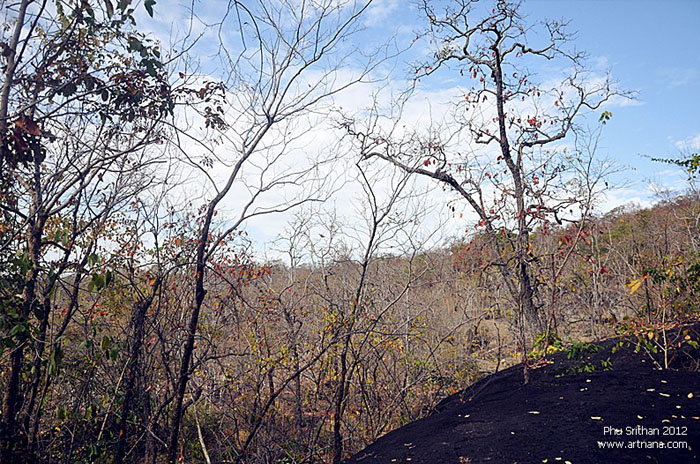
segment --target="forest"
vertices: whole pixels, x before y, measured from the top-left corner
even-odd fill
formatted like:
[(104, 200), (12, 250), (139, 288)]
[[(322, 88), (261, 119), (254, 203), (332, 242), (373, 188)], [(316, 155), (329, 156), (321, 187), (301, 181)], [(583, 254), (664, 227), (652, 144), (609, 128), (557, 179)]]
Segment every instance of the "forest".
[[(514, 1), (422, 0), (413, 6), (422, 19), (413, 44), (391, 39), (379, 43), (363, 36), (373, 0), (236, 0), (193, 3), (184, 18), (174, 18), (168, 2), (151, 0), (2, 0), (0, 118), (0, 461), (11, 463), (339, 463), (392, 430), (429, 415), (440, 402), (486, 376), (517, 365), (524, 385), (545, 356), (616, 336), (628, 337), (660, 369), (672, 369), (677, 347), (698, 348), (699, 340), (670, 331), (698, 321), (700, 310), (700, 193), (697, 189), (698, 153), (656, 153), (659, 169), (673, 168), (689, 179), (682, 194), (659, 194), (651, 205), (626, 204), (606, 209), (605, 200), (623, 167), (597, 153), (606, 129), (616, 121), (610, 105), (637, 98), (608, 73), (595, 73), (565, 22), (526, 17)], [(424, 82), (437, 82), (447, 74), (465, 86), (442, 118), (419, 119), (414, 104)], [(416, 57), (395, 89), (383, 74), (410, 50)], [(263, 219), (272, 229), (271, 252), (261, 253), (253, 221)], [(141, 25), (158, 19), (186, 24), (179, 34), (155, 33)], [(362, 94), (362, 107), (349, 108), (337, 102), (350, 91)], [(539, 71), (556, 65), (563, 72), (552, 78)], [(579, 368), (590, 372), (610, 368), (605, 362)], [(459, 234), (448, 228), (459, 220)]]

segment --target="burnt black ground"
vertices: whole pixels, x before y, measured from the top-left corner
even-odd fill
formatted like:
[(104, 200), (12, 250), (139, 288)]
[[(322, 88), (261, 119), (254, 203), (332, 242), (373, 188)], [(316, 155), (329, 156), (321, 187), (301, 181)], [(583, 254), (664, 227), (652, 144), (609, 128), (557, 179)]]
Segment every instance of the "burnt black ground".
[[(567, 369), (581, 365), (579, 361), (570, 361), (563, 352), (549, 358), (554, 362), (532, 371), (530, 384), (522, 385), (522, 367), (517, 366), (484, 378), (462, 392), (446, 398), (431, 415), (389, 433), (346, 461), (347, 464), (527, 463), (687, 463), (700, 462), (700, 374), (697, 370), (700, 353), (685, 344), (672, 363), (674, 369), (657, 370), (646, 353), (624, 348), (613, 354), (610, 350), (617, 340), (600, 343), (603, 349), (585, 358), (599, 370), (588, 373), (561, 373)], [(687, 449), (660, 449), (638, 448), (671, 441), (687, 442)], [(624, 443), (625, 449), (604, 449), (598, 444), (603, 441)], [(600, 361), (610, 357), (613, 370), (601, 370)], [(622, 429), (622, 435), (605, 434), (605, 426)], [(697, 341), (699, 325), (690, 328), (692, 339)], [(667, 430), (681, 435), (662, 435), (666, 426)], [(659, 435), (643, 434), (650, 431), (658, 431)]]

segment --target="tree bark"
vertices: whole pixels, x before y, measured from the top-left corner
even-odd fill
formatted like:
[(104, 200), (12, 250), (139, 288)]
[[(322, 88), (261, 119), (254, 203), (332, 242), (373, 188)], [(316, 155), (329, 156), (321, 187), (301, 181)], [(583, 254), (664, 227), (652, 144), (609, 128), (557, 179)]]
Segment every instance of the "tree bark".
[(183, 357), (179, 373), (176, 391), (175, 404), (172, 418), (171, 433), (169, 438), (167, 463), (175, 464), (177, 459), (180, 423), (182, 418), (184, 397), (189, 377), (189, 368), (194, 348), (199, 316), (206, 293), (204, 286), (205, 258), (205, 248), (208, 241), (209, 231), (216, 203), (212, 203), (208, 209), (197, 250), (196, 267), (195, 299), (193, 304), (191, 316), (189, 321), (187, 337), (183, 351)]
[(137, 394), (137, 382), (139, 375), (139, 358), (145, 335), (145, 318), (147, 310), (151, 305), (157, 292), (162, 279), (158, 277), (152, 287), (151, 294), (144, 299), (139, 299), (133, 307), (131, 322), (131, 341), (130, 345), (129, 358), (124, 386), (125, 392), (118, 429), (118, 440), (114, 458), (113, 464), (122, 464), (126, 449), (126, 442), (129, 435), (129, 430), (128, 419), (133, 409)]
[[(20, 389), (20, 382), (21, 372), (24, 365), (24, 351), (26, 340), (26, 333), (29, 329), (25, 327), (22, 337), (18, 337), (16, 346), (10, 354), (10, 372), (7, 379), (3, 398), (2, 427), (0, 434), (3, 456), (8, 463), (14, 450), (26, 447), (26, 437), (22, 437), (18, 425), (18, 418), (22, 397)], [(38, 276), (38, 265), (44, 221), (43, 216), (30, 220), (30, 225), (27, 236), (28, 268), (24, 278), (24, 287), (21, 298), (21, 305), (18, 309), (20, 320), (16, 323), (26, 325), (29, 319), (36, 296), (36, 291)], [(35, 195), (40, 195), (40, 192), (35, 192)]]

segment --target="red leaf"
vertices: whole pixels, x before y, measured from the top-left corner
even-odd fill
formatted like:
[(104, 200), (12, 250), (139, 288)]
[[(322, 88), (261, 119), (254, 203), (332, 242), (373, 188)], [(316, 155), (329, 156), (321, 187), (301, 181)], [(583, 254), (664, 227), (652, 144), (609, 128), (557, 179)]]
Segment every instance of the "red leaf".
[(41, 131), (37, 123), (27, 116), (25, 114), (15, 121), (15, 126), (27, 133), (37, 136), (41, 135)]

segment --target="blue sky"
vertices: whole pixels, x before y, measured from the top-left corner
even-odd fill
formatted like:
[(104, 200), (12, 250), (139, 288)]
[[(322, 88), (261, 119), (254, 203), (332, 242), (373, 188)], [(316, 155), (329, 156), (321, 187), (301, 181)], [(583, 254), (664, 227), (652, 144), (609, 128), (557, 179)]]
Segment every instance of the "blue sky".
[[(569, 30), (578, 32), (574, 45), (590, 54), (590, 63), (601, 71), (608, 67), (623, 89), (638, 91), (638, 100), (632, 105), (613, 108), (613, 118), (606, 128), (601, 152), (636, 170), (626, 173), (631, 180), (650, 177), (670, 167), (649, 160), (643, 156), (677, 156), (682, 150), (700, 151), (700, 118), (696, 115), (700, 101), (700, 34), (696, 33), (700, 20), (700, 0), (523, 0), (522, 10), (528, 17), (528, 23), (544, 19), (570, 19)], [(392, 35), (396, 36), (398, 48), (409, 45), (412, 37), (426, 25), (413, 0), (375, 0), (364, 19), (367, 30), (358, 36), (363, 41), (380, 43)], [(178, 23), (173, 16), (178, 8), (161, 0), (156, 7), (156, 22), (150, 21), (148, 25), (161, 32), (159, 36), (167, 36), (166, 30)], [(415, 47), (399, 59), (391, 79), (401, 80), (408, 76), (407, 63), (414, 61), (428, 50)], [(193, 3), (200, 16), (212, 15), (222, 5), (221, 1), (206, 0)], [(435, 79), (424, 82), (426, 91), (436, 90), (443, 83)], [(451, 85), (470, 85), (455, 80), (460, 76), (453, 72)], [(191, 3), (178, 1), (179, 8), (187, 8)], [(180, 31), (187, 26), (181, 22)]]
[(625, 173), (631, 180), (656, 177), (668, 167), (640, 156), (677, 156), (680, 148), (698, 151), (700, 147), (700, 118), (697, 113), (700, 102), (700, 36), (697, 31), (700, 20), (700, 1), (693, 0), (661, 1), (627, 0), (571, 1), (535, 0), (525, 2), (524, 7), (534, 17), (565, 17), (571, 19), (571, 27), (578, 31), (577, 44), (595, 59), (605, 60), (623, 88), (639, 90), (638, 99), (639, 105), (616, 108), (611, 122), (604, 132), (604, 144), (610, 155), (631, 166), (636, 167), (636, 171)]
[[(609, 68), (622, 89), (638, 91), (636, 102), (613, 109), (613, 118), (605, 129), (599, 155), (613, 158), (628, 169), (616, 176), (618, 183), (627, 182), (631, 201), (653, 200), (640, 194), (651, 183), (679, 188), (683, 186), (685, 178), (680, 172), (670, 175), (674, 171), (671, 166), (652, 161), (648, 157), (676, 157), (682, 152), (697, 152), (700, 148), (700, 119), (697, 114), (700, 101), (700, 35), (697, 28), (700, 23), (700, 0), (525, 0), (521, 8), (531, 22), (546, 19), (565, 19), (570, 21), (569, 30), (578, 32), (574, 46), (589, 53), (591, 65), (601, 69)], [(379, 30), (407, 30), (409, 23), (419, 27), (418, 17), (406, 6), (408, 2), (393, 0), (379, 0), (377, 7), (381, 20), (371, 25)]]
[[(611, 158), (626, 168), (614, 176), (612, 185), (626, 185), (609, 195), (607, 204), (601, 205), (602, 211), (629, 202), (645, 206), (655, 201), (650, 184), (673, 189), (679, 193), (687, 187), (686, 176), (673, 166), (652, 161), (648, 157), (673, 157), (685, 152), (700, 152), (700, 119), (697, 115), (700, 98), (700, 36), (697, 32), (697, 25), (700, 21), (700, 0), (666, 0), (662, 1), (630, 0), (524, 0), (522, 8), (530, 23), (545, 19), (569, 19), (569, 30), (579, 32), (573, 45), (589, 54), (591, 65), (598, 73), (609, 69), (621, 88), (638, 92), (636, 101), (625, 105), (616, 105), (612, 108), (613, 116), (605, 128), (598, 155)], [(371, 48), (394, 36), (398, 47), (409, 46), (417, 31), (424, 29), (426, 24), (412, 0), (376, 0), (363, 19), (366, 29), (356, 36), (354, 45)], [(455, 89), (468, 87), (472, 84), (453, 70), (451, 74), (423, 80), (421, 89), (423, 98), (433, 98), (425, 107), (440, 114), (441, 99), (453, 98)], [(180, 0), (177, 4), (160, 1), (156, 8), (156, 19), (148, 24), (158, 37), (167, 37), (172, 26), (181, 31), (187, 26), (175, 5), (185, 9), (191, 3)], [(389, 77), (391, 86), (402, 88), (410, 76), (408, 63), (414, 62), (432, 51), (424, 44), (418, 44), (398, 58)], [(246, 224), (255, 241), (266, 242), (272, 239), (289, 217), (271, 216)], [(193, 3), (204, 18), (215, 16), (223, 2), (207, 0)], [(347, 103), (359, 105), (370, 90), (357, 88), (339, 97), (336, 104)], [(351, 185), (337, 202), (341, 212), (352, 210), (347, 201), (354, 193)], [(199, 55), (206, 67), (214, 64), (206, 58), (209, 41), (205, 40)], [(458, 232), (464, 230), (463, 222), (453, 221), (453, 229)], [(330, 132), (319, 126), (320, 140)], [(440, 196), (435, 202), (444, 205), (446, 197)], [(232, 198), (229, 208), (234, 212), (237, 207)], [(539, 76), (541, 80), (548, 78), (544, 70)]]

